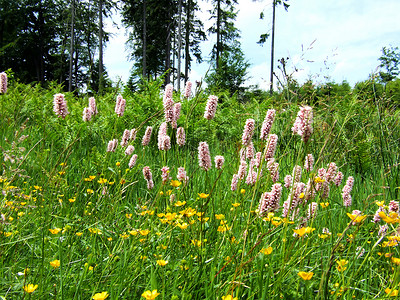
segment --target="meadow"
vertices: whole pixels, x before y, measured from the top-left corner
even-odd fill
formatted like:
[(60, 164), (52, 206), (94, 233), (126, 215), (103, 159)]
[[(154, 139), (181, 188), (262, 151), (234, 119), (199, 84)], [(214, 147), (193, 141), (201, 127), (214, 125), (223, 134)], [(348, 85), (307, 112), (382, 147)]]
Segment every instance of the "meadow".
[(275, 96), (260, 100), (250, 97), (243, 102), (223, 94), (213, 95), (198, 86), (179, 92), (169, 86), (161, 89), (161, 81), (147, 82), (135, 93), (116, 90), (90, 100), (88, 96), (61, 92), (63, 87), (53, 84), (46, 88), (18, 83), (9, 78), (7, 91), (0, 94), (1, 150), (0, 299), (325, 299), (397, 299), (400, 288), (399, 173), (399, 111), (388, 98), (352, 91), (343, 96), (329, 96), (312, 99)]

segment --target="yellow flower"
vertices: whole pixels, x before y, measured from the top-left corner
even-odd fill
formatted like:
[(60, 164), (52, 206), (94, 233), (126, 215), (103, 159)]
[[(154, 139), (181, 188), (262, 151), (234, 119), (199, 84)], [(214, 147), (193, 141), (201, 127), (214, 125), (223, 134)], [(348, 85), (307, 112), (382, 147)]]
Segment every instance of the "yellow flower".
[(359, 223), (363, 221), (367, 216), (365, 215), (359, 215), (347, 213), (348, 217), (354, 222), (352, 223)]
[(74, 198), (70, 198), (67, 200), (71, 203), (75, 202), (76, 201), (76, 197), (72, 197)]
[(232, 295), (225, 295), (227, 296), (222, 296), (222, 300), (238, 300), (238, 299), (236, 296), (234, 299)]
[(339, 272), (342, 272), (348, 268), (344, 266), (348, 264), (348, 260), (340, 259), (342, 260), (337, 260), (336, 262), (338, 265), (336, 267)]
[(171, 180), (171, 181), (170, 185), (174, 187), (179, 187), (181, 184), (181, 182), (177, 180)]
[(173, 205), (177, 207), (184, 206), (186, 203), (186, 201), (181, 202), (183, 201), (178, 201)]
[(398, 290), (386, 288), (385, 291), (385, 293), (389, 296), (394, 296), (392, 297), (397, 296), (398, 296)]
[(329, 206), (329, 202), (324, 202), (326, 203), (321, 202), (320, 204), (322, 208), (325, 208)]
[(240, 203), (232, 203), (233, 208), (234, 207), (236, 207), (240, 206)]
[(4, 234), (6, 237), (10, 237), (12, 234), (12, 232), (4, 232)]
[(299, 229), (294, 229), (293, 231), (301, 237), (306, 234), (309, 233), (310, 233), (315, 230), (315, 228), (307, 227), (303, 227)]
[(78, 236), (82, 236), (84, 234), (81, 232), (76, 232), (77, 237)]
[(187, 223), (183, 223), (183, 224), (178, 223), (177, 225), (180, 229), (184, 230), (185, 229), (189, 226)]
[(400, 258), (392, 257), (391, 256), (391, 260), (394, 264), (399, 265), (400, 265)]
[(217, 220), (221, 220), (224, 219), (225, 215), (224, 217), (224, 214), (215, 214), (215, 216)]
[(84, 181), (91, 181), (95, 179), (97, 177), (92, 175), (87, 178), (84, 178)]
[(319, 178), (321, 177), (317, 177), (313, 180), (317, 183), (321, 183), (325, 182), (325, 179)]
[(381, 211), (380, 213), (379, 211), (379, 215), (384, 222), (391, 224), (395, 223), (399, 223), (400, 221), (398, 217), (398, 214), (393, 212), (389, 213), (389, 216), (386, 215), (385, 212)]
[(157, 260), (157, 262), (156, 260), (157, 264), (161, 266), (166, 266), (164, 265), (168, 264), (168, 261), (164, 260)]
[(165, 192), (161, 191), (159, 192), (160, 196), (164, 195), (164, 193)]
[(246, 190), (245, 192), (245, 189), (241, 189), (240, 192), (241, 194), (245, 194)]
[(142, 298), (143, 297), (148, 300), (152, 300), (156, 298), (160, 293), (157, 292), (157, 289), (152, 291), (148, 290), (146, 291), (142, 294)]
[(203, 199), (207, 198), (208, 196), (209, 198), (209, 194), (202, 193), (198, 193), (198, 196)]
[(92, 298), (92, 299), (97, 300), (103, 300), (105, 299), (109, 296), (108, 292), (104, 291), (106, 292), (96, 293)]
[(50, 265), (54, 268), (56, 269), (56, 268), (60, 267), (60, 260), (53, 260), (55, 261), (50, 261)]
[(91, 189), (87, 189), (87, 193), (89, 194), (93, 194), (95, 192)]
[(88, 228), (89, 232), (93, 234), (95, 234), (102, 235), (102, 231), (100, 229), (96, 228)]
[(65, 171), (59, 171), (59, 173), (58, 171), (59, 175), (64, 175), (65, 173)]
[(24, 292), (30, 293), (34, 292), (37, 289), (38, 285), (30, 284), (26, 285), (22, 288), (26, 291)]
[(126, 214), (126, 216), (125, 214), (126, 218), (131, 219), (132, 215), (133, 214)]
[(311, 280), (312, 276), (313, 278), (314, 273), (312, 272), (306, 272), (302, 271), (297, 274), (304, 280)]
[(201, 247), (201, 245), (205, 243), (207, 240), (205, 239), (204, 238), (203, 243), (201, 240), (193, 239), (195, 240), (191, 240), (191, 242), (194, 246)]
[(34, 188), (35, 190), (42, 191), (42, 187), (40, 186), (35, 185)]
[(328, 237), (330, 235), (326, 234), (318, 234), (318, 237), (322, 239), (324, 239)]
[(261, 249), (260, 252), (265, 255), (268, 255), (272, 253), (273, 249), (271, 246), (270, 247)]
[(108, 182), (108, 180), (104, 178), (100, 178), (98, 181), (99, 184), (103, 184)]
[(377, 201), (376, 204), (377, 206), (382, 207), (385, 205), (385, 201), (384, 200), (382, 201)]
[(57, 233), (61, 232), (61, 228), (56, 228), (52, 229), (49, 229), (49, 231), (53, 234), (59, 234)]
[(304, 193), (300, 193), (299, 198), (302, 199), (304, 198), (305, 194)]
[(120, 162), (116, 162), (116, 166), (119, 167), (120, 166)]

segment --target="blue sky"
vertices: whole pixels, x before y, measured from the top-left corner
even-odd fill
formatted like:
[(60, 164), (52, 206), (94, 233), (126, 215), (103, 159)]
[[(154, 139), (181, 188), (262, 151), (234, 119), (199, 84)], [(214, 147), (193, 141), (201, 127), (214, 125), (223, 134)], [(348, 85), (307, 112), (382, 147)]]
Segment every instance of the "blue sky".
[[(283, 57), (290, 59), (286, 70), (302, 83), (310, 77), (318, 84), (330, 80), (337, 82), (347, 81), (352, 85), (359, 81), (366, 80), (370, 74), (377, 70), (382, 47), (391, 45), (400, 47), (400, 0), (289, 0), (290, 7), (287, 12), (279, 5), (276, 10), (275, 55), (275, 61)], [(241, 45), (246, 58), (250, 63), (248, 84), (258, 84), (261, 88), (268, 89), (269, 84), (270, 56), (270, 38), (263, 47), (257, 44), (261, 33), (270, 33), (272, 22), (272, 0), (257, 1), (247, 0), (239, 0), (236, 25), (241, 32)], [(118, 28), (114, 27), (108, 21), (107, 30), (115, 33), (105, 49), (105, 63), (111, 79), (115, 80), (121, 76), (123, 82), (127, 80), (132, 63), (127, 60), (128, 53), (125, 49), (126, 32), (122, 27)], [(209, 66), (206, 62), (200, 65), (194, 64), (190, 77), (190, 81), (201, 80)], [(210, 36), (208, 40), (202, 45), (203, 56), (207, 59), (216, 37)], [(208, 2), (202, 2), (202, 16), (207, 29), (209, 25), (207, 9), (212, 5)], [(264, 20), (259, 20), (259, 14), (263, 11), (265, 16)], [(278, 74), (280, 70), (274, 69)], [(118, 18), (114, 17), (115, 22)]]

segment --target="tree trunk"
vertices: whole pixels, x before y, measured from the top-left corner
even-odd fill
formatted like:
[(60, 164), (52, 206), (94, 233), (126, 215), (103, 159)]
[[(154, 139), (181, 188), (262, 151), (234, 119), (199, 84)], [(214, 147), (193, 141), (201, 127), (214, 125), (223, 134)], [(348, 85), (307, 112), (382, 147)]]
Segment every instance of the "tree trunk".
[(191, 12), (191, 8), (192, 0), (187, 0), (186, 9), (186, 16), (185, 43), (185, 84), (188, 80), (188, 78), (190, 59), (190, 32)]
[(143, 52), (142, 56), (143, 56), (142, 75), (143, 79), (146, 78), (147, 70), (147, 62), (146, 58), (147, 48), (147, 16), (146, 18), (147, 12), (147, 5), (146, 0), (144, 0), (143, 3), (143, 47)]
[(170, 60), (171, 46), (171, 26), (170, 17), (171, 9), (172, 8), (168, 7), (168, 17), (169, 23), (167, 27), (167, 31), (166, 50), (165, 64), (167, 75), (166, 73), (165, 84), (169, 84), (170, 82), (170, 70), (171, 64)]
[(218, 71), (219, 67), (219, 63), (220, 51), (221, 51), (220, 46), (221, 41), (220, 40), (220, 36), (221, 18), (221, 0), (218, 0), (217, 3), (217, 27), (216, 31), (217, 35), (216, 54), (216, 68)]
[(103, 84), (104, 86), (103, 79), (104, 79), (103, 74), (103, 0), (99, 0), (99, 85), (98, 92), (100, 95), (103, 91)]
[(72, 74), (73, 62), (74, 44), (74, 21), (75, 15), (74, 10), (75, 12), (74, 1), (76, 0), (72, 0), (71, 3), (71, 22), (70, 47), (70, 56), (69, 75), (69, 86), (68, 91), (71, 92), (72, 90)]
[(180, 78), (181, 72), (181, 58), (182, 38), (182, 25), (181, 27), (182, 19), (182, 0), (179, 0), (178, 7), (178, 16), (179, 14), (178, 23), (178, 42), (177, 67), (177, 90), (180, 91), (180, 86), (181, 76)]
[(45, 81), (45, 70), (44, 72), (45, 66), (44, 57), (45, 57), (43, 41), (43, 35), (44, 19), (43, 14), (42, 1), (40, 1), (39, 4), (39, 16), (38, 20), (39, 24), (39, 28), (38, 32), (39, 36), (39, 67), (40, 65), (39, 73), (39, 77), (38, 79), (41, 83), (43, 85)]
[(273, 93), (273, 81), (274, 71), (273, 73), (274, 65), (274, 44), (275, 26), (275, 16), (276, 0), (273, 0), (273, 15), (272, 26), (271, 51), (271, 61), (270, 80), (270, 95), (274, 94)]

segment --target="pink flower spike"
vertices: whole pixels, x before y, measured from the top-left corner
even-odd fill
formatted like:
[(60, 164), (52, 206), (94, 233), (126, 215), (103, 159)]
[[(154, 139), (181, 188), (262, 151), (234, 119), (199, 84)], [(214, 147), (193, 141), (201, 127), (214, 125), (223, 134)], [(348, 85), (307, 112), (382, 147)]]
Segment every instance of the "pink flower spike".
[(201, 142), (199, 143), (198, 152), (199, 165), (203, 170), (207, 171), (210, 170), (212, 165), (211, 160), (211, 158), (208, 144), (206, 143), (208, 142)]
[(83, 111), (83, 115), (82, 118), (84, 122), (86, 122), (90, 121), (92, 116), (92, 112), (90, 108), (91, 107), (85, 107)]
[(204, 117), (205, 118), (208, 120), (214, 119), (216, 111), (218, 103), (218, 97), (214, 95), (210, 95), (207, 102), (205, 110)]
[(67, 106), (67, 102), (65, 99), (64, 94), (56, 94), (54, 95), (53, 106), (53, 110), (57, 116), (61, 117), (61, 118), (65, 119), (66, 115), (68, 115), (69, 114)]
[(179, 127), (177, 130), (176, 136), (177, 144), (181, 147), (185, 145), (185, 140), (186, 136), (185, 135), (185, 131), (183, 127)]
[(239, 177), (238, 174), (234, 174), (232, 178), (231, 187), (231, 191), (236, 191), (237, 189)]
[(133, 168), (135, 166), (138, 156), (139, 155), (135, 154), (130, 158), (129, 165), (128, 164), (129, 168)]
[(161, 170), (162, 174), (161, 175), (162, 179), (162, 183), (165, 184), (172, 178), (169, 176), (170, 170), (168, 166), (164, 166)]
[(272, 125), (274, 121), (276, 112), (274, 109), (269, 109), (271, 110), (268, 110), (265, 118), (262, 124), (261, 131), (260, 139), (264, 141), (266, 141), (270, 132)]
[(313, 170), (314, 160), (314, 158), (312, 154), (307, 154), (307, 155), (305, 159), (304, 168), (309, 172)]
[(120, 117), (122, 117), (123, 116), (126, 104), (126, 100), (120, 95), (117, 96), (117, 97), (115, 109), (115, 113)]
[(123, 135), (121, 139), (120, 145), (122, 146), (120, 147), (126, 147), (128, 145), (130, 134), (130, 130), (125, 129), (123, 133)]
[(88, 101), (89, 101), (89, 107), (91, 110), (93, 115), (99, 114), (98, 113), (96, 102), (94, 97), (90, 97)]
[(118, 144), (118, 140), (116, 139), (112, 139), (114, 140), (109, 141), (107, 149), (107, 152), (115, 152), (116, 149)]
[(145, 179), (148, 181), (152, 180), (152, 174), (151, 170), (149, 166), (144, 166), (146, 167), (143, 167), (142, 171)]
[(191, 95), (192, 83), (189, 81), (187, 81), (185, 87), (184, 94), (184, 98), (188, 99)]
[(313, 131), (312, 125), (313, 121), (313, 115), (312, 108), (309, 106), (304, 106), (306, 107), (301, 107), (299, 112), (298, 113), (292, 129), (293, 134), (297, 134), (301, 136), (304, 142), (307, 142), (311, 135)]
[(177, 178), (179, 181), (183, 181), (184, 183), (188, 183), (187, 182), (189, 179), (185, 170), (183, 167), (179, 167), (178, 169), (178, 173)]
[(5, 72), (1, 72), (3, 73), (0, 73), (0, 93), (1, 93), (5, 94), (7, 91), (7, 74)]
[(219, 156), (215, 156), (214, 160), (216, 169), (220, 170), (220, 168), (221, 170), (224, 163), (225, 160), (223, 156), (217, 155)]
[(125, 155), (131, 155), (135, 149), (133, 145), (129, 145), (126, 149), (125, 151)]
[(251, 142), (255, 126), (255, 122), (254, 119), (247, 119), (244, 128), (242, 136), (242, 145), (244, 146), (248, 146)]
[(143, 146), (147, 146), (149, 144), (152, 132), (152, 129), (154, 129), (150, 126), (149, 125), (146, 129), (145, 133), (142, 140), (142, 144)]

